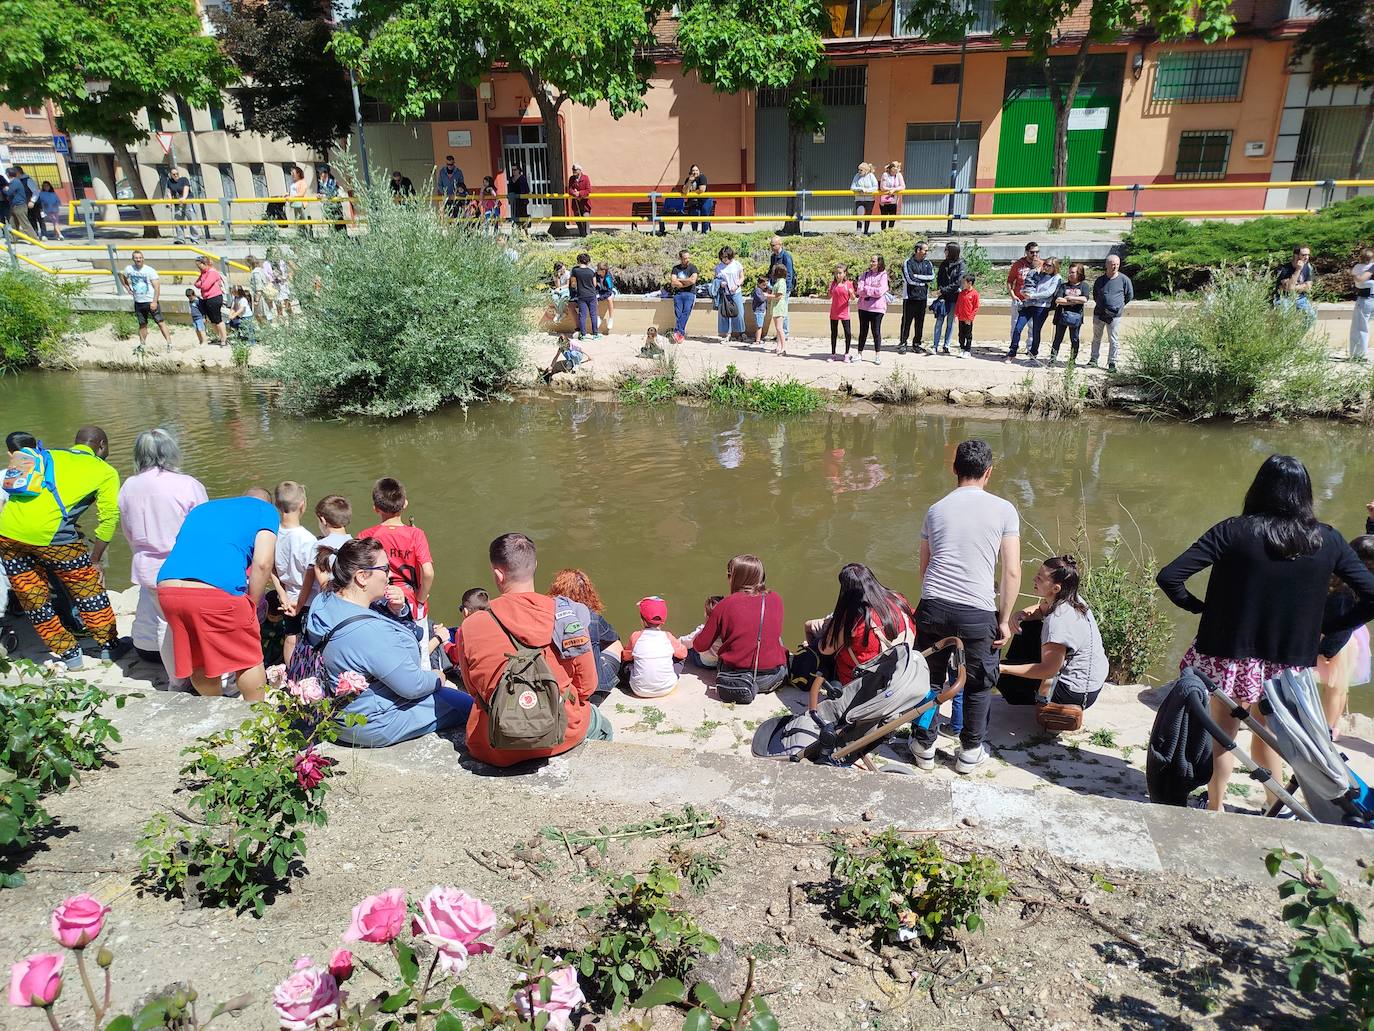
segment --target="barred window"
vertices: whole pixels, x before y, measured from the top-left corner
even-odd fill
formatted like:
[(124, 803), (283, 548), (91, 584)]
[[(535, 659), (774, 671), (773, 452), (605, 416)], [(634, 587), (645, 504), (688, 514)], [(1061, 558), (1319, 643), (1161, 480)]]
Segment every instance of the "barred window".
[[(818, 92), (820, 102), (827, 106), (863, 106), (866, 102), (866, 64), (832, 66), (824, 79), (813, 79), (809, 85), (810, 90)], [(759, 107), (769, 108), (787, 106), (789, 90), (785, 89), (765, 89), (758, 92)]]
[(1165, 53), (1160, 56), (1153, 86), (1152, 99), (1156, 101), (1181, 102), (1223, 102), (1240, 100), (1242, 92), (1249, 51), (1242, 49)]
[(1205, 131), (1185, 131), (1181, 133), (1175, 171), (1175, 179), (1194, 180), (1224, 179), (1226, 174), (1232, 138), (1232, 131), (1209, 130)]

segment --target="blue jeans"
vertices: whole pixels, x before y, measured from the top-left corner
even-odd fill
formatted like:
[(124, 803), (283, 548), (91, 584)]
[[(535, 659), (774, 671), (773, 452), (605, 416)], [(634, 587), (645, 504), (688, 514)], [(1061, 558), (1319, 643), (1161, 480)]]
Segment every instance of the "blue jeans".
[(1282, 308), (1295, 307), (1306, 315), (1311, 321), (1315, 321), (1317, 315), (1306, 292), (1290, 296), (1280, 296), (1275, 303)]
[(579, 298), (576, 302), (576, 320), (577, 332), (581, 335), (589, 332), (593, 335), (597, 335), (597, 304), (595, 300), (583, 299)]
[(1032, 357), (1038, 354), (1041, 330), (1049, 312), (1048, 307), (1037, 307), (1023, 306), (1018, 312), (1013, 328), (1010, 345), (1009, 356), (1014, 358), (1018, 351), (1022, 329), (1030, 327), (1030, 336), (1029, 353)]
[(720, 296), (732, 298), (736, 308), (737, 314), (735, 318), (728, 318), (721, 314), (717, 302), (718, 332), (721, 337), (734, 333), (743, 336), (745, 331), (744, 326), (744, 304), (742, 292), (738, 290), (733, 292), (721, 291)]
[(688, 290), (672, 295), (675, 317), (675, 333), (685, 336), (685, 330), (694, 307), (696, 298), (693, 290)]
[[(473, 703), (471, 695), (452, 687), (439, 687), (431, 695), (411, 701), (393, 701), (391, 696), (374, 695), (372, 710), (365, 725), (340, 728), (339, 741), (358, 747), (384, 747), (432, 733), (464, 726)], [(380, 702), (383, 711), (376, 711)]]
[[(948, 349), (957, 324), (953, 312), (953, 304), (946, 304), (942, 306), (937, 304), (934, 308), (934, 325), (932, 345), (935, 349)], [(943, 340), (941, 334), (943, 329)]]

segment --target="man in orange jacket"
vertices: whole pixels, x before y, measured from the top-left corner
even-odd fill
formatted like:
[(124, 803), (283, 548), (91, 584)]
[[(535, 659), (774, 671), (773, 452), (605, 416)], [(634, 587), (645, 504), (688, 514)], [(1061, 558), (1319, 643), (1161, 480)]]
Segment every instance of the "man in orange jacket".
[[(589, 701), (597, 686), (598, 669), (589, 631), (591, 616), (585, 606), (562, 597), (554, 598), (538, 593), (533, 582), (537, 566), (535, 543), (521, 533), (507, 533), (490, 543), (489, 557), (499, 596), (490, 600), (489, 610), (474, 612), (464, 620), (455, 651), (464, 686), (478, 703), (473, 706), (467, 724), (467, 747), (473, 758), (500, 767), (568, 752), (584, 740), (611, 740), (611, 724)], [(567, 720), (563, 743), (547, 748), (514, 750), (493, 748), (489, 740), (489, 706), (513, 648), (501, 625), (526, 647), (539, 647), (562, 692)]]

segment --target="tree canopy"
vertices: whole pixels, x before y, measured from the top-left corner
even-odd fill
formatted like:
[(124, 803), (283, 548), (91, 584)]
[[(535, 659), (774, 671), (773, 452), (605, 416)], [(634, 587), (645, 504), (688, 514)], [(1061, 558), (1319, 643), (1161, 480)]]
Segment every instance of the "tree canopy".
[[(5, 0), (0, 5), (0, 101), (13, 106), (36, 106), (49, 99), (58, 105), (66, 131), (100, 136), (121, 149), (149, 135), (136, 118), (145, 109), (160, 117), (170, 117), (171, 96), (179, 96), (194, 107), (216, 103), (221, 89), (236, 80), (237, 72), (214, 38), (205, 35), (193, 0)], [(87, 80), (109, 80), (107, 92), (88, 92)]]
[(247, 121), (255, 132), (308, 147), (322, 154), (348, 134), (353, 118), (352, 98), (346, 71), (329, 48), (334, 26), (319, 3), (309, 0), (232, 0), (210, 13), (222, 47), (246, 78), (236, 91)]
[(1374, 86), (1374, 7), (1365, 0), (1307, 0), (1307, 6), (1316, 16), (1295, 44), (1299, 56), (1311, 56), (1313, 60), (1313, 84), (1318, 88), (1352, 84), (1367, 87)]

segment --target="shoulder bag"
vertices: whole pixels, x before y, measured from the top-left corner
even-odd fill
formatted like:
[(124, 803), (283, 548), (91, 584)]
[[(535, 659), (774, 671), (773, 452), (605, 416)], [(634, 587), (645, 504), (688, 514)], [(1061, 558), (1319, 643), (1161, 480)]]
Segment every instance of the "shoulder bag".
[(761, 598), (759, 622), (756, 638), (756, 647), (751, 671), (738, 670), (720, 667), (717, 674), (717, 691), (722, 701), (748, 705), (757, 696), (757, 675), (766, 607), (766, 592)]

